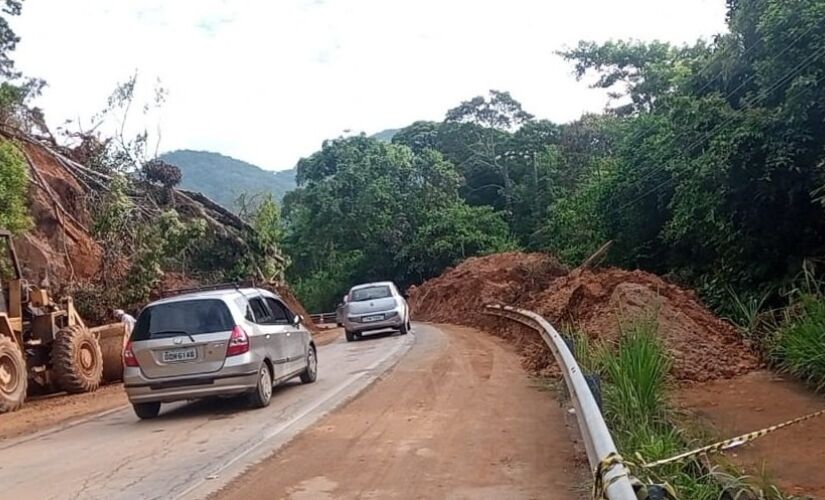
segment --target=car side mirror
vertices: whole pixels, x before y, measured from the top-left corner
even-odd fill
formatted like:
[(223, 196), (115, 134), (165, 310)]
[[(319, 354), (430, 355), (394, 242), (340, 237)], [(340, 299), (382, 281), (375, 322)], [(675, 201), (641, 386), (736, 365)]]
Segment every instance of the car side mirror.
[(296, 326), (300, 326), (303, 322), (303, 317), (300, 315), (296, 315), (293, 320), (293, 324)]

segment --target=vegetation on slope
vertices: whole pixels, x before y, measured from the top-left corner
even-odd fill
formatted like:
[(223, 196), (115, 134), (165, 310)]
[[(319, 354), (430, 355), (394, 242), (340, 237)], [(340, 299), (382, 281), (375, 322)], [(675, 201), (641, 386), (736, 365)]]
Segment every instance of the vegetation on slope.
[[(790, 285), (806, 259), (825, 255), (825, 4), (815, 0), (729, 0), (728, 9), (729, 32), (692, 45), (675, 46), (659, 42), (584, 42), (560, 55), (571, 62), (577, 75), (613, 92), (618, 103), (602, 115), (588, 115), (566, 125), (533, 118), (507, 91), (475, 97), (448, 111), (442, 122), (417, 122), (393, 134), (392, 145), (408, 147), (415, 157), (439, 152), (442, 166), (458, 179), (457, 194), (465, 205), (491, 210), (505, 223), (513, 241), (526, 250), (548, 250), (575, 265), (605, 242), (613, 239), (609, 263), (652, 271), (698, 289), (706, 301), (724, 315), (736, 319), (741, 312), (731, 298), (730, 289), (747, 304), (771, 291), (765, 305), (781, 303), (779, 292)], [(298, 172), (299, 194), (287, 200), (288, 236), (304, 241), (310, 255), (296, 255), (292, 276), (328, 280), (329, 287), (339, 289), (345, 281), (362, 281), (378, 274), (407, 283), (427, 276), (452, 263), (450, 257), (436, 262), (424, 273), (414, 258), (399, 263), (399, 255), (417, 254), (415, 239), (402, 238), (386, 252), (356, 257), (334, 229), (326, 237), (323, 223), (313, 231), (298, 223), (296, 213), (339, 221), (346, 236), (369, 245), (367, 234), (358, 235), (356, 213), (367, 212), (378, 221), (396, 218), (387, 197), (405, 199), (418, 188), (387, 184), (384, 197), (362, 195), (382, 186), (371, 181), (340, 189), (339, 172), (374, 171), (371, 147), (347, 148), (347, 154), (338, 154), (345, 144), (368, 143), (369, 138), (331, 141), (311, 159), (320, 165), (315, 179)], [(304, 193), (324, 191), (324, 204), (302, 199)], [(450, 231), (441, 245), (459, 246), (460, 232)]]

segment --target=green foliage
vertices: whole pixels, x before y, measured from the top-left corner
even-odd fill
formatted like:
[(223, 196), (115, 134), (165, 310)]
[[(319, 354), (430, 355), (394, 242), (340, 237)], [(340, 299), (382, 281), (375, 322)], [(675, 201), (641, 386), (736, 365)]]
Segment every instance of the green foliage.
[(167, 210), (150, 223), (143, 224), (137, 227), (135, 238), (136, 247), (132, 256), (132, 263), (127, 273), (121, 296), (129, 303), (139, 303), (148, 299), (151, 292), (157, 287), (164, 275), (164, 270), (178, 270), (185, 273), (193, 253), (202, 243), (207, 231), (206, 222), (202, 219), (194, 219), (188, 222), (183, 221), (175, 210)]
[(468, 257), (516, 249), (517, 245), (508, 238), (508, 227), (504, 220), (489, 207), (473, 207), (459, 203), (439, 211), (426, 214), (421, 226), (417, 228), (411, 241), (401, 249), (396, 259), (407, 266), (407, 272), (418, 281), (438, 274), (447, 267), (454, 265)]
[(45, 84), (44, 80), (32, 78), (21, 78), (14, 82), (8, 81), (0, 82), (0, 122), (7, 125), (23, 130), (32, 130), (42, 133), (48, 134), (48, 129), (45, 123), (45, 119), (41, 110), (30, 105), (32, 100), (40, 95)]
[(268, 282), (282, 280), (286, 262), (281, 253), (283, 242), (283, 228), (280, 209), (272, 194), (248, 197), (242, 194), (236, 202), (240, 209), (240, 215), (250, 223), (253, 230), (246, 236), (246, 242), (251, 252), (250, 261), (263, 275), (263, 279)]
[(764, 315), (770, 311), (765, 311), (765, 305), (773, 293), (772, 289), (760, 295), (752, 295), (738, 294), (732, 289), (728, 287), (728, 292), (730, 296), (730, 302), (733, 307), (733, 313), (729, 318), (733, 323), (737, 325), (744, 336), (751, 339), (758, 340), (757, 336), (764, 327), (765, 320)]
[(664, 418), (665, 400), (665, 382), (671, 364), (658, 338), (658, 325), (654, 318), (644, 318), (627, 325), (623, 330), (616, 350), (605, 351), (601, 364), (603, 370), (610, 383), (605, 392), (605, 400), (611, 416), (619, 428), (632, 428), (635, 424), (641, 427), (659, 425)]
[[(591, 347), (590, 364), (596, 366), (603, 377), (604, 414), (620, 452), (625, 457), (640, 455), (648, 462), (673, 456), (686, 450), (689, 444), (683, 434), (673, 425), (668, 405), (666, 381), (670, 363), (658, 336), (658, 326), (652, 314), (622, 326), (622, 333), (617, 345), (595, 345)], [(681, 497), (695, 499), (721, 499), (722, 488), (697, 464), (689, 462), (668, 465), (651, 470), (637, 468), (632, 471), (641, 479), (656, 483), (670, 483)]]
[(278, 203), (287, 192), (295, 187), (295, 169), (290, 169), (276, 172), (268, 171), (254, 165), (220, 154), (202, 151), (179, 150), (161, 154), (159, 159), (179, 168), (182, 175), (180, 188), (200, 192), (228, 209), (234, 210), (238, 208), (234, 202), (242, 195), (249, 197), (271, 194)]
[(718, 36), (712, 44), (677, 47), (659, 43), (613, 42), (602, 44), (585, 42), (561, 55), (574, 63), (577, 75), (596, 74), (598, 88), (622, 87), (623, 106), (613, 110), (614, 119), (602, 121), (601, 139), (574, 150), (569, 142), (559, 141), (555, 159), (561, 172), (576, 168), (579, 174), (569, 190), (557, 188), (545, 199), (546, 215), (529, 244), (551, 250), (573, 264), (608, 239), (615, 242), (609, 257), (612, 263), (671, 275), (700, 289), (707, 300), (722, 313), (733, 315), (743, 312), (728, 290), (732, 287), (739, 295), (756, 297), (769, 308), (780, 300), (776, 293), (762, 301), (766, 289), (781, 290), (798, 273), (806, 257), (825, 255), (825, 216), (820, 193), (825, 192), (825, 30), (825, 4), (819, 1), (743, 0), (728, 3), (730, 33)]
[(135, 206), (127, 194), (128, 180), (124, 175), (120, 174), (113, 177), (108, 189), (100, 204), (95, 204), (96, 210), (92, 230), (94, 236), (108, 244), (113, 243), (126, 232), (133, 218)]
[(300, 187), (284, 199), (284, 216), (286, 221), (285, 248), (292, 261), (288, 274), (302, 298), (313, 307), (332, 308), (353, 281), (393, 279), (403, 286), (434, 275), (461, 258), (510, 247), (507, 224), (489, 208), (470, 208), (459, 197), (460, 178), (456, 169), (441, 153), (428, 148), (418, 152), (399, 144), (390, 144), (362, 135), (325, 142), (321, 151), (299, 162), (297, 176)]
[(338, 253), (331, 255), (327, 265), (307, 276), (297, 278), (292, 282), (296, 295), (300, 297), (305, 308), (310, 311), (330, 311), (332, 306), (340, 302), (344, 294), (352, 284), (359, 281), (359, 275), (366, 265), (363, 252), (355, 250), (344, 253)]
[(28, 178), (28, 168), (25, 159), (15, 145), (8, 141), (0, 141), (0, 228), (4, 228), (17, 233), (27, 230), (31, 225), (28, 209), (27, 196), (29, 183)]
[(0, 75), (4, 78), (15, 78), (20, 75), (14, 71), (14, 62), (11, 58), (11, 53), (15, 50), (16, 46), (20, 39), (11, 28), (8, 21), (8, 17), (20, 15), (22, 8), (22, 0), (3, 0), (2, 5), (3, 5), (0, 17)]
[(818, 390), (825, 390), (825, 300), (822, 296), (810, 295), (803, 295), (798, 300), (786, 313), (786, 319), (777, 333), (773, 355), (777, 360), (780, 367), (795, 376), (809, 383)]

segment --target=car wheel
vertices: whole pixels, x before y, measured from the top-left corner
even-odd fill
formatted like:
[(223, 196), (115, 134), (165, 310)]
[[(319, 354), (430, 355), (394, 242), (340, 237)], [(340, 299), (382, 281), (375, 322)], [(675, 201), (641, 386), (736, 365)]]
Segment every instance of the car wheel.
[(354, 333), (349, 331), (345, 331), (346, 339), (349, 342), (355, 341), (356, 339), (356, 337)]
[(407, 323), (404, 323), (399, 330), (399, 331), (401, 335), (405, 335), (408, 333), (409, 329), (409, 327)]
[(314, 346), (310, 345), (306, 357), (307, 364), (304, 372), (300, 376), (301, 383), (307, 384), (315, 382), (317, 378), (317, 354)]
[(256, 389), (249, 395), (249, 403), (256, 408), (262, 408), (268, 406), (271, 400), (272, 392), (272, 378), (269, 367), (266, 363), (263, 363), (259, 371)]
[(133, 403), (133, 409), (136, 415), (141, 419), (151, 419), (157, 417), (159, 414), (161, 406), (161, 402), (152, 402), (148, 403)]

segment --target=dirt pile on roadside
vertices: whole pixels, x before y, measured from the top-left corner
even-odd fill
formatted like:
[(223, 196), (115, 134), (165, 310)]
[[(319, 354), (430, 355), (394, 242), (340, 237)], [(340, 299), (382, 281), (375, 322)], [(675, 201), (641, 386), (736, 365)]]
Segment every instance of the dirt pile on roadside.
[(414, 315), (418, 319), (427, 321), (456, 323), (474, 326), (483, 325), (490, 317), (483, 314), (483, 305), (500, 303), (515, 304), (524, 301), (530, 294), (544, 289), (556, 278), (566, 275), (568, 270), (555, 259), (547, 254), (537, 253), (505, 252), (486, 256), (469, 258), (454, 268), (448, 268), (443, 274), (409, 290), (409, 302)]
[(672, 374), (676, 380), (686, 382), (729, 378), (759, 367), (758, 359), (742, 340), (732, 325), (715, 316), (702, 305), (695, 295), (650, 273), (617, 269), (564, 271), (561, 266), (548, 267), (553, 258), (542, 254), (509, 253), (468, 260), (456, 267), (410, 291), (410, 303), (416, 318), (429, 321), (459, 323), (483, 327), (513, 341), (525, 355), (525, 366), (532, 371), (546, 371), (555, 363), (545, 347), (532, 331), (508, 321), (492, 319), (481, 312), (484, 304), (501, 303), (534, 311), (544, 316), (561, 331), (582, 331), (593, 339), (612, 341), (619, 337), (622, 327), (636, 320), (655, 317), (661, 337), (673, 361)]

